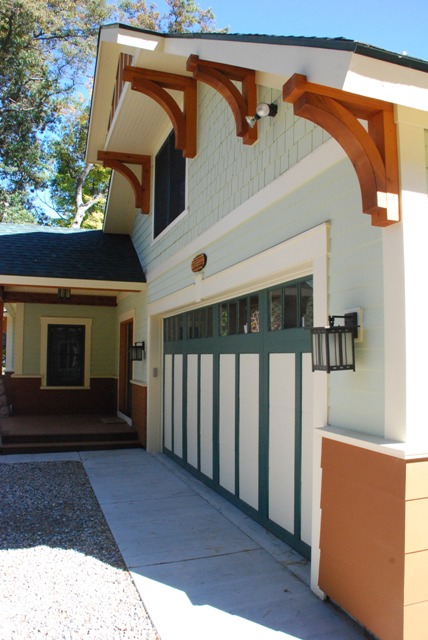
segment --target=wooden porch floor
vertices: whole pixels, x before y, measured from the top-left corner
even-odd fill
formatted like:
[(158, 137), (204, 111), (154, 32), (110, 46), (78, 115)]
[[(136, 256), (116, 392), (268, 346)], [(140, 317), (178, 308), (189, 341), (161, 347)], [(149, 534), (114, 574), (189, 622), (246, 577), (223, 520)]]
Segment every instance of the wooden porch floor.
[(84, 414), (86, 415), (32, 415), (14, 416), (0, 419), (0, 454), (46, 452), (132, 448), (141, 446), (139, 442), (136, 430), (128, 425), (125, 421), (116, 416), (96, 415)]

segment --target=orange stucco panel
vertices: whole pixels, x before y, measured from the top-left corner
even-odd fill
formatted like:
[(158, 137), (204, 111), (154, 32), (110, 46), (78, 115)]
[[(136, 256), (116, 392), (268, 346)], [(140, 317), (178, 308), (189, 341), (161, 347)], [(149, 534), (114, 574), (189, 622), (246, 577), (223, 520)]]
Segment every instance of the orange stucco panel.
[(328, 596), (373, 633), (382, 639), (397, 640), (402, 638), (403, 626), (405, 503), (405, 461), (324, 438), (322, 450), (322, 476), (320, 560), (319, 586)]
[(320, 558), (319, 585), (324, 592), (371, 632), (383, 640), (426, 640), (428, 625), (428, 459), (405, 460), (325, 438), (322, 447), (322, 468)]

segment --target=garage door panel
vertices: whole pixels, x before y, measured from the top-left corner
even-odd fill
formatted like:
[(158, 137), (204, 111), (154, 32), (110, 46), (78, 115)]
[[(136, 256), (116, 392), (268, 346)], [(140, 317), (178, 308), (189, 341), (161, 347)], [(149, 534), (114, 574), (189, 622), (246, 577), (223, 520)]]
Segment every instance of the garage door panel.
[(196, 469), (198, 468), (198, 356), (194, 354), (190, 354), (187, 358), (187, 423), (187, 462)]
[(313, 378), (311, 354), (306, 353), (302, 355), (302, 446), (301, 499), (301, 539), (308, 544), (311, 544), (312, 514), (312, 492), (313, 434), (314, 425), (313, 406)]
[(173, 387), (174, 391), (173, 412), (173, 450), (176, 455), (181, 458), (183, 454), (183, 355), (179, 354), (174, 356), (174, 378)]
[(201, 472), (211, 479), (213, 478), (213, 382), (213, 365), (214, 359), (212, 354), (202, 354), (201, 359), (200, 386), (200, 405), (201, 409), (200, 418), (200, 445), (201, 467)]
[(168, 450), (172, 450), (172, 389), (173, 379), (172, 375), (173, 369), (173, 356), (169, 354), (165, 356), (164, 373), (164, 445)]
[(220, 361), (219, 368), (219, 473), (220, 485), (232, 493), (235, 494), (235, 438), (236, 402), (236, 356), (231, 354), (221, 354), (219, 360)]
[(269, 518), (291, 533), (295, 530), (294, 516), (295, 496), (295, 373), (296, 367), (294, 354), (270, 354), (269, 361), (269, 473), (268, 490)]
[(239, 498), (257, 510), (259, 503), (259, 404), (259, 354), (244, 354), (240, 356), (239, 389)]

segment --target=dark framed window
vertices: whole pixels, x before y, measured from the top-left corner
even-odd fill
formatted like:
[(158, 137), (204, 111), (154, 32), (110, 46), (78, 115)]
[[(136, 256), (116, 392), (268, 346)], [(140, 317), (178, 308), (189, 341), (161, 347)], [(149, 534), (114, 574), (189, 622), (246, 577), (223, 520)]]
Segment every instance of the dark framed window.
[(311, 276), (302, 280), (277, 287), (269, 291), (269, 327), (271, 331), (308, 327), (313, 326), (313, 280)]
[(57, 324), (49, 324), (47, 338), (47, 373), (46, 380), (47, 386), (84, 386), (84, 378), (85, 330), (85, 326), (67, 324), (63, 325)]
[(185, 210), (185, 184), (186, 164), (181, 150), (175, 149), (175, 138), (174, 131), (172, 131), (161, 148), (156, 156), (155, 163), (155, 183), (154, 226), (154, 237), (156, 237), (174, 221)]

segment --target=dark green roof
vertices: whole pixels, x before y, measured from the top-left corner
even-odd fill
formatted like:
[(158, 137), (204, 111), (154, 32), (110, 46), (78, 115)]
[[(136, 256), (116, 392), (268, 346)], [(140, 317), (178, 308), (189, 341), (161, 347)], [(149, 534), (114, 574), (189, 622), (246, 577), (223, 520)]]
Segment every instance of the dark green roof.
[(277, 36), (257, 34), (204, 33), (187, 33), (181, 34), (160, 33), (135, 27), (131, 27), (124, 24), (116, 23), (101, 28), (118, 27), (142, 33), (152, 34), (167, 38), (220, 40), (250, 43), (319, 48), (343, 51), (347, 51), (368, 57), (381, 60), (421, 71), (428, 72), (428, 62), (420, 59), (411, 57), (401, 53), (395, 53), (367, 44), (341, 37), (330, 38), (326, 37), (284, 36)]
[(0, 223), (0, 285), (2, 275), (108, 281), (145, 283), (145, 275), (130, 237), (126, 235), (109, 234), (96, 230), (65, 229), (39, 226)]

